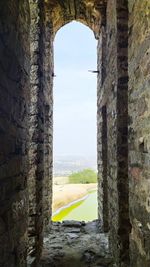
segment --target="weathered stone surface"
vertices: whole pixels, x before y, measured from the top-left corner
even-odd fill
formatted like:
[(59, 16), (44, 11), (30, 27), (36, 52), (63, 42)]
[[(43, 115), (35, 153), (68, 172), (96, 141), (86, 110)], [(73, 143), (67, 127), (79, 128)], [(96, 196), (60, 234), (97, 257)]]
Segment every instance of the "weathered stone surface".
[(28, 1), (19, 1), (15, 0), (5, 1), (1, 0), (0, 3), (0, 266), (4, 267), (21, 266), (25, 266), (26, 262), (27, 228), (27, 212), (28, 204), (27, 187), (28, 165), (28, 117), (30, 98), (29, 99), (30, 90), (29, 79), (30, 65), (29, 18), (29, 8)]
[(90, 0), (91, 1), (84, 0), (56, 1), (58, 0), (54, 1), (46, 0), (46, 7), (48, 11), (50, 16), (49, 17), (51, 24), (52, 29), (53, 27), (54, 34), (64, 25), (71, 21), (76, 20), (81, 22), (86, 25), (92, 29), (94, 33), (96, 38), (98, 38), (101, 27), (105, 22), (105, 16), (106, 0), (94, 0), (96, 1)]
[(113, 266), (111, 255), (110, 256), (108, 245), (108, 235), (99, 232), (99, 221), (96, 221), (86, 224), (85, 223), (72, 221), (72, 228), (78, 230), (80, 226), (80, 230), (77, 234), (70, 233), (71, 222), (68, 227), (68, 222), (66, 222), (65, 227), (65, 233), (64, 230), (64, 224), (57, 224), (53, 223), (52, 227), (49, 233), (46, 233), (46, 237), (44, 240), (44, 247), (42, 257), (39, 266), (43, 267), (52, 266), (50, 267), (58, 266), (64, 267), (77, 266), (84, 267), (91, 266), (95, 267), (100, 266), (106, 267)]
[(68, 220), (62, 222), (62, 224), (63, 227), (71, 227), (75, 228), (73, 227), (79, 228), (83, 225), (85, 225), (85, 222), (76, 221), (70, 220), (66, 221)]
[[(98, 68), (99, 72), (98, 79), (98, 164), (99, 178), (103, 178), (99, 183), (99, 196), (102, 196), (99, 200), (99, 215), (103, 214), (105, 230), (107, 217), (110, 231), (110, 243), (112, 251), (115, 256), (116, 262), (121, 261), (123, 265), (129, 266), (129, 257), (131, 260), (131, 266), (149, 266), (149, 255), (150, 251), (147, 245), (150, 233), (148, 229), (149, 221), (149, 200), (149, 136), (149, 117), (150, 113), (149, 106), (149, 52), (150, 34), (149, 30), (150, 16), (150, 5), (148, 1), (115, 1), (109, 0), (107, 3), (106, 22), (106, 41), (105, 36), (99, 38), (98, 53)], [(105, 107), (107, 111), (107, 122), (104, 120), (102, 111)], [(107, 132), (105, 137), (103, 134), (103, 126), (107, 123)], [(102, 70), (104, 65), (105, 79), (103, 80)], [(109, 212), (107, 212), (107, 198), (108, 200), (108, 206)], [(108, 149), (106, 158), (106, 144)], [(128, 137), (128, 125), (129, 127), (129, 140)], [(129, 235), (130, 237), (130, 249), (129, 246)], [(106, 47), (102, 46), (106, 42)], [(129, 157), (129, 167), (128, 164), (128, 155)], [(146, 231), (146, 238), (144, 233)]]
[(28, 231), (30, 247), (29, 248), (29, 253), (36, 254), (38, 259), (42, 245), (43, 227), (49, 223), (51, 215), (52, 186), (52, 120), (53, 102), (52, 95), (53, 79), (52, 75), (53, 71), (53, 54), (52, 33), (50, 25), (47, 20), (42, 1), (34, 1), (30, 0), (31, 21), (30, 32), (30, 37), (31, 41), (30, 45), (31, 49), (31, 70), (30, 74), (31, 92), (30, 119), (30, 146), (29, 153), (30, 167), (28, 183), (29, 191), (29, 226)]
[(149, 198), (150, 194), (150, 139), (150, 63), (150, 5), (149, 1), (144, 0), (142, 1), (130, 1), (129, 6), (129, 84), (129, 114), (130, 118), (129, 127), (129, 163), (130, 195), (129, 201), (130, 205), (130, 217), (132, 228), (130, 239), (131, 266), (150, 266), (150, 227), (149, 229), (150, 221)]

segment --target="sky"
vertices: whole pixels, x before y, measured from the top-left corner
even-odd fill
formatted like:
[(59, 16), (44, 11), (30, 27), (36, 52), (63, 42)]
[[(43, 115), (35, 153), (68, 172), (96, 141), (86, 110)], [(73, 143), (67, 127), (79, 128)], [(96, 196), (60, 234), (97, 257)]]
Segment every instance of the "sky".
[(67, 156), (68, 155), (92, 157), (96, 157), (96, 94), (97, 96), (96, 87), (96, 82), (97, 78), (96, 74), (88, 72), (88, 70), (97, 70), (97, 54), (96, 56), (97, 41), (95, 40), (93, 32), (86, 26), (78, 22), (71, 22), (63, 27), (57, 32), (54, 43), (54, 68), (56, 77), (54, 79), (54, 157), (63, 155)]

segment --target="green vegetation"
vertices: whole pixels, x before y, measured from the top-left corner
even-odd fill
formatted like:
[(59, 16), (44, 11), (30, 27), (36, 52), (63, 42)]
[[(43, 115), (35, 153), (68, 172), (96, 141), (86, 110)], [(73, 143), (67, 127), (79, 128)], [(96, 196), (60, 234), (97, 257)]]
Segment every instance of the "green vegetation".
[[(60, 221), (62, 222), (64, 220), (74, 220), (81, 221), (83, 220), (87, 222), (90, 221), (97, 219), (97, 212), (98, 208), (97, 197), (97, 191), (93, 191), (95, 192), (89, 193), (88, 197), (75, 203), (73, 203), (63, 209), (58, 212), (60, 213), (55, 214), (52, 218), (53, 221)], [(90, 209), (90, 213), (89, 211)]]
[(81, 184), (79, 183), (84, 184), (93, 183), (97, 183), (97, 174), (94, 170), (90, 169), (86, 169), (80, 172), (72, 173), (69, 177), (69, 183), (74, 184)]

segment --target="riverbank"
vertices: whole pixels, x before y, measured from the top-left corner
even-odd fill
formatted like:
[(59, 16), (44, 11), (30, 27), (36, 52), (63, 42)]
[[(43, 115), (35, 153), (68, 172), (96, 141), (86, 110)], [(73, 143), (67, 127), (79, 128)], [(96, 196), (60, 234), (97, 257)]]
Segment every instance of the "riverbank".
[(62, 207), (67, 205), (72, 202), (82, 198), (88, 194), (89, 192), (97, 189), (97, 184), (66, 184), (62, 185), (54, 185), (53, 188), (53, 204), (52, 208), (53, 212)]

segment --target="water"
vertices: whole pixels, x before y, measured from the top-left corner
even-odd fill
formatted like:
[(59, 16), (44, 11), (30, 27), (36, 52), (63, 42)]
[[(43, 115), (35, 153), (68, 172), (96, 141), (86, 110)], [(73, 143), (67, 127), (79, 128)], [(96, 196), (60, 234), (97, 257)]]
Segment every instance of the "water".
[(97, 199), (97, 191), (95, 191), (91, 193), (83, 200), (81, 200), (75, 203), (70, 206), (65, 208), (58, 213), (57, 215), (53, 216), (52, 220), (54, 221), (73, 220), (83, 221), (82, 220), (86, 221), (91, 221), (95, 219), (97, 219), (97, 212), (98, 208)]

